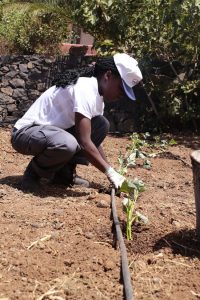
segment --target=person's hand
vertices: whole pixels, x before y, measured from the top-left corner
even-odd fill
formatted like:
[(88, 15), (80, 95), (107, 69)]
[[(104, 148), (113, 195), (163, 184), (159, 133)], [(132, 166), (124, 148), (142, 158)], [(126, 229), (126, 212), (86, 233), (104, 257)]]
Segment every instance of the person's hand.
[(117, 172), (111, 167), (109, 167), (106, 171), (105, 173), (107, 176), (109, 180), (114, 186), (116, 189), (120, 188), (122, 184), (125, 180), (126, 178)]

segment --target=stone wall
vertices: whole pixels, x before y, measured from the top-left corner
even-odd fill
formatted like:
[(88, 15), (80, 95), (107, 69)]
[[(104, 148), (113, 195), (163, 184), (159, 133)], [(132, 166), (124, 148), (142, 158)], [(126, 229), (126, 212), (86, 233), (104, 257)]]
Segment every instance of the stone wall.
[(2, 56), (0, 59), (0, 73), (1, 77), (0, 88), (0, 126), (14, 123), (17, 119), (23, 115), (30, 106), (46, 88), (46, 86), (49, 70), (53, 61), (53, 59), (43, 57), (33, 56)]
[[(1, 77), (0, 90), (0, 126), (4, 126), (13, 125), (27, 110), (43, 91), (48, 88), (52, 79), (59, 70), (63, 71), (61, 67), (70, 68), (80, 66), (80, 60), (82, 65), (85, 65), (90, 58), (85, 57), (82, 59), (72, 56), (71, 59), (65, 58), (64, 62), (59, 58), (58, 62), (53, 58), (47, 58), (40, 56), (2, 56), (0, 59), (0, 73)], [(105, 109), (105, 115), (109, 120), (111, 125), (110, 130), (112, 132), (131, 132), (136, 130), (134, 113), (136, 104), (129, 100), (124, 100), (112, 105), (107, 105)], [(66, 59), (66, 66), (64, 64)]]

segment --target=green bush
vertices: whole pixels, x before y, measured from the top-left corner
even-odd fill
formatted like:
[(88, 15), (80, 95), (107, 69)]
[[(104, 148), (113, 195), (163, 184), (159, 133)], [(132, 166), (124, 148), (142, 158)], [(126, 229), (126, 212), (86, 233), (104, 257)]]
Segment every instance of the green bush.
[[(199, 58), (200, 48), (200, 40), (199, 36), (200, 28), (200, 0), (142, 0), (138, 1), (128, 0), (111, 0), (107, 1), (89, 0), (72, 0), (72, 5), (77, 23), (81, 24), (85, 30), (93, 34), (96, 40), (95, 44), (99, 53), (105, 55), (112, 54), (116, 51), (125, 51), (133, 54), (139, 61), (144, 76), (144, 80), (146, 91), (150, 95), (155, 107), (150, 105), (150, 102), (139, 102), (143, 108), (139, 117), (141, 123), (146, 129), (162, 127), (163, 128), (175, 127), (183, 128), (192, 126), (193, 129), (197, 129), (200, 124), (200, 105), (199, 101), (200, 93), (200, 62)], [(157, 118), (155, 118), (155, 108), (157, 112)]]
[(51, 54), (58, 50), (58, 44), (62, 41), (67, 38), (69, 34), (68, 29), (69, 18), (67, 13), (57, 9), (48, 7), (50, 6), (28, 3), (5, 4), (1, 6), (0, 21), (0, 41), (6, 41), (9, 52), (14, 53), (28, 54), (37, 53), (46, 53)]

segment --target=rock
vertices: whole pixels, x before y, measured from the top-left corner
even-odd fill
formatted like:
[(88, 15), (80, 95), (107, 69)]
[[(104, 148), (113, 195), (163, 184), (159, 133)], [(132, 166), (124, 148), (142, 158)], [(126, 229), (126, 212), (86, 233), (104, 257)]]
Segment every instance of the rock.
[(92, 270), (93, 271), (98, 271), (99, 268), (98, 267), (95, 263), (94, 266), (93, 264), (91, 268)]
[(161, 278), (157, 277), (153, 277), (152, 281), (154, 282), (152, 283), (156, 283), (161, 284), (162, 280)]
[(46, 59), (44, 60), (46, 64), (51, 64), (52, 62), (52, 60), (48, 59)]
[(5, 73), (7, 73), (9, 70), (10, 69), (6, 66), (5, 66), (1, 68), (1, 71)]
[(104, 268), (105, 272), (112, 270), (116, 267), (115, 263), (113, 261), (109, 260), (106, 260), (108, 261), (104, 261)]
[(98, 259), (98, 263), (99, 265), (103, 265), (103, 260), (102, 259)]
[(6, 76), (8, 78), (15, 78), (18, 73), (17, 71), (11, 71), (7, 73)]
[(99, 193), (95, 191), (96, 192), (92, 192), (87, 198), (89, 200), (95, 199), (98, 195)]
[(29, 69), (35, 68), (34, 67), (34, 66), (32, 62), (28, 62), (27, 67)]
[(12, 96), (13, 92), (13, 89), (12, 88), (8, 86), (9, 87), (1, 88), (1, 92), (9, 96)]
[(91, 232), (87, 232), (89, 233), (85, 233), (85, 237), (88, 239), (92, 239), (94, 236), (95, 235)]
[(42, 92), (46, 90), (46, 88), (45, 83), (38, 83), (37, 86), (37, 90), (40, 92)]
[(102, 200), (101, 200), (97, 203), (97, 207), (102, 208), (106, 208), (110, 207), (110, 203), (109, 205), (106, 201)]
[(65, 224), (60, 222), (58, 221), (53, 224), (54, 229), (58, 230), (62, 228), (64, 225)]
[(1, 80), (1, 87), (8, 87), (9, 85), (9, 83), (8, 78), (7, 80), (4, 76)]
[(15, 78), (15, 79), (10, 80), (10, 83), (12, 87), (17, 88), (25, 88), (25, 81), (24, 80), (19, 78)]
[(10, 65), (9, 69), (10, 67), (10, 71), (17, 71), (18, 67), (15, 65)]
[(17, 110), (17, 108), (16, 104), (11, 104), (7, 105), (7, 108), (8, 112), (12, 112)]
[(26, 81), (28, 80), (28, 73), (26, 73), (20, 72), (19, 74), (22, 79)]
[(181, 225), (178, 221), (174, 220), (173, 220), (171, 224), (174, 226), (178, 229), (182, 226)]
[(27, 94), (25, 90), (23, 89), (15, 89), (13, 93), (13, 98), (18, 99), (16, 98), (21, 98), (19, 99), (23, 98), (27, 98)]
[(19, 64), (19, 70), (23, 73), (27, 73), (28, 71), (28, 69), (27, 64)]
[(15, 102), (16, 101), (12, 100), (14, 99), (9, 96), (0, 92), (0, 103), (1, 105), (5, 103), (6, 104), (11, 104)]
[(40, 228), (42, 226), (38, 223), (31, 223), (30, 226), (34, 228)]

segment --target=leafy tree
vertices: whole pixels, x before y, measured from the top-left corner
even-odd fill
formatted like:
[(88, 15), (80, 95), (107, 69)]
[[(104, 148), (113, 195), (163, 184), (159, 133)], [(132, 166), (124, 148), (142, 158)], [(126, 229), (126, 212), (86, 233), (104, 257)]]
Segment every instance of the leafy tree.
[[(133, 54), (140, 62), (145, 80), (145, 86), (152, 101), (154, 101), (158, 112), (159, 120), (163, 120), (164, 127), (167, 124), (192, 124), (193, 128), (197, 129), (200, 122), (200, 105), (198, 100), (200, 95), (199, 57), (200, 49), (200, 0), (142, 0), (138, 1), (128, 0), (84, 0), (73, 0), (71, 3), (76, 22), (95, 37), (95, 45), (102, 54), (107, 55), (116, 51), (125, 51)], [(153, 110), (145, 103), (141, 117), (150, 126), (156, 122), (153, 114)]]

